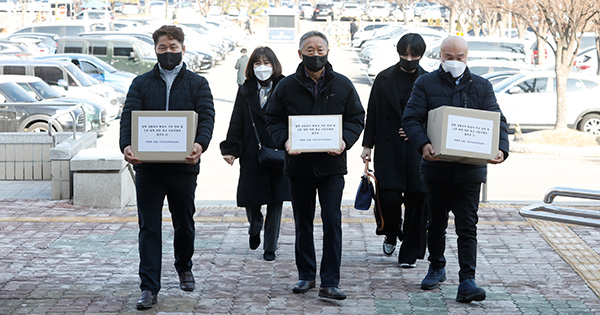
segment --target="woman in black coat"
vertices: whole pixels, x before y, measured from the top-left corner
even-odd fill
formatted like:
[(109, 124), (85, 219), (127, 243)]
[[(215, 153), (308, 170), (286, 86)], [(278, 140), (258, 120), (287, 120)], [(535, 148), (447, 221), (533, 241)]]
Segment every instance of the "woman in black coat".
[(261, 165), (258, 161), (258, 148), (257, 133), (263, 147), (277, 148), (266, 132), (264, 111), (269, 97), (278, 82), (283, 78), (281, 65), (273, 51), (268, 47), (257, 47), (251, 55), (246, 68), (246, 80), (238, 91), (226, 139), (220, 144), (221, 152), (225, 161), (232, 166), (235, 158), (240, 158), (240, 174), (237, 192), (237, 206), (246, 208), (249, 224), (249, 245), (252, 250), (257, 249), (261, 242), (260, 234), (263, 224), (262, 205), (267, 204), (264, 238), (264, 259), (269, 261), (274, 260), (279, 234), (283, 201), (290, 200), (289, 188), (287, 180), (283, 174), (283, 166), (277, 168)]
[[(397, 239), (403, 240), (399, 253), (398, 261), (403, 268), (414, 268), (416, 260), (424, 257), (426, 244), (425, 235), (426, 216), (425, 211), (425, 186), (420, 177), (419, 169), (421, 157), (406, 136), (401, 125), (402, 115), (415, 81), (424, 71), (418, 64), (425, 51), (426, 44), (420, 35), (411, 32), (402, 37), (396, 46), (401, 60), (395, 65), (381, 72), (376, 78), (370, 95), (363, 144), (364, 149), (361, 156), (366, 163), (371, 160), (371, 149), (375, 147), (374, 161), (375, 175), (378, 181), (378, 192), (384, 223), (384, 230), (377, 232), (386, 236), (383, 245), (383, 254), (392, 255), (396, 247)], [(403, 223), (402, 216), (402, 204), (405, 210)]]

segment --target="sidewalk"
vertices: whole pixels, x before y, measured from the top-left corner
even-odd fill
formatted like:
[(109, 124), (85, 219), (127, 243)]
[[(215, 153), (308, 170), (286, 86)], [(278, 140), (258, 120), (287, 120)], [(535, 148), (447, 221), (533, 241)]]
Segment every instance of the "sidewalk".
[[(383, 255), (381, 248), (382, 238), (374, 235), (375, 225), (371, 212), (358, 211), (348, 207), (343, 208), (344, 245), (340, 288), (347, 293), (348, 299), (337, 302), (318, 298), (314, 289), (305, 294), (293, 294), (291, 289), (297, 278), (294, 260), (294, 230), (290, 208), (285, 206), (277, 260), (268, 263), (262, 259), (262, 250), (248, 250), (247, 224), (244, 210), (236, 207), (199, 207), (196, 216), (196, 250), (193, 269), (198, 286), (192, 293), (179, 290), (177, 277), (173, 266), (172, 229), (168, 212), (164, 211), (163, 242), (163, 286), (156, 306), (146, 313), (210, 314), (214, 313), (237, 314), (255, 313), (260, 314), (499, 314), (589, 314), (600, 313), (599, 267), (600, 233), (597, 229), (526, 220), (519, 216), (517, 206), (506, 204), (482, 204), (480, 210), (477, 283), (487, 290), (487, 300), (466, 305), (454, 301), (458, 284), (456, 246), (456, 238), (452, 221), (448, 229), (447, 254), (447, 279), (438, 290), (422, 291), (419, 285), (427, 270), (427, 261), (418, 261), (416, 269), (400, 269), (395, 258)], [(50, 201), (46, 199), (2, 199), (0, 205), (0, 314), (135, 314), (135, 302), (139, 295), (136, 209), (92, 209), (73, 206), (64, 201)], [(322, 237), (321, 225), (317, 221), (315, 234), (319, 260)]]

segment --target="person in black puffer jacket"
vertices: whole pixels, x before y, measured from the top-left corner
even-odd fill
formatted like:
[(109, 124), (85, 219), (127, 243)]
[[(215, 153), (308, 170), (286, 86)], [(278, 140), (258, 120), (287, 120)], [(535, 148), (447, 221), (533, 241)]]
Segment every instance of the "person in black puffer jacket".
[[(120, 147), (126, 161), (134, 165), (139, 224), (139, 252), (140, 258), (139, 273), (142, 293), (136, 304), (138, 309), (150, 309), (157, 300), (157, 295), (160, 289), (162, 242), (162, 211), (165, 195), (167, 197), (174, 227), (174, 237), (175, 267), (179, 275), (180, 286), (181, 290), (190, 291), (194, 289), (195, 283), (191, 270), (195, 233), (193, 216), (195, 212), (195, 192), (201, 154), (207, 149), (212, 136), (215, 115), (212, 95), (206, 79), (187, 70), (182, 58), (185, 51), (183, 31), (178, 27), (165, 25), (154, 32), (155, 51), (159, 62), (153, 70), (134, 78), (128, 93), (122, 115), (120, 129)], [(186, 163), (144, 163), (134, 155), (131, 149), (131, 113), (135, 110), (194, 110), (198, 115), (198, 123), (192, 153), (186, 159)]]
[[(425, 127), (429, 111), (443, 105), (501, 112), (489, 81), (471, 73), (466, 65), (468, 50), (467, 43), (461, 37), (451, 36), (442, 42), (440, 54), (442, 64), (438, 70), (422, 76), (417, 79), (403, 115), (403, 127), (408, 137), (423, 157), (421, 173), (427, 187), (426, 196), (429, 221), (427, 232), (430, 265), (428, 273), (421, 283), (422, 289), (428, 290), (436, 288), (446, 279), (445, 268), (446, 261), (444, 256), (446, 227), (448, 223), (448, 212), (453, 211), (455, 218), (456, 232), (458, 236), (459, 277), (460, 281), (456, 301), (466, 303), (485, 299), (485, 291), (481, 288), (477, 287), (474, 280), (475, 276), (476, 260), (478, 207), (481, 183), (486, 181), (487, 169), (486, 165), (473, 165), (439, 161), (434, 157), (436, 148), (431, 145)], [(501, 113), (499, 148), (496, 157), (488, 162), (494, 164), (502, 163), (508, 156), (509, 152), (508, 132), (505, 118)]]
[[(315, 201), (317, 190), (320, 202), (324, 233), (323, 240), (323, 254), (320, 271), (321, 287), (318, 296), (341, 300), (346, 298), (345, 294), (338, 289), (342, 246), (341, 211), (340, 207), (344, 183), (343, 175), (347, 173), (346, 164), (346, 151), (357, 141), (364, 126), (364, 111), (355, 88), (349, 79), (342, 75), (333, 71), (331, 64), (327, 62), (328, 43), (324, 34), (312, 30), (301, 37), (299, 53), (302, 60), (295, 73), (281, 80), (268, 102), (266, 114), (268, 132), (279, 147), (287, 151), (284, 167), (284, 174), (288, 177), (293, 208), (296, 235), (295, 252), (296, 263), (299, 273), (299, 281), (293, 289), (294, 293), (303, 293), (315, 287), (316, 263), (313, 233), (313, 225), (315, 210)], [(290, 146), (288, 138), (288, 117), (293, 115), (342, 115), (342, 133), (343, 143), (341, 149), (317, 153), (289, 153)]]

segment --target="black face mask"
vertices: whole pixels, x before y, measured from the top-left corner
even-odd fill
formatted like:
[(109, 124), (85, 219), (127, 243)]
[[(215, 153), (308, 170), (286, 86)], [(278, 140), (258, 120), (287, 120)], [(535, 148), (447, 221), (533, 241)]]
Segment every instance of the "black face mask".
[(419, 63), (420, 59), (414, 60), (409, 61), (405, 59), (400, 57), (400, 59), (399, 63), (400, 67), (407, 71), (412, 71), (416, 69), (419, 65)]
[(312, 56), (308, 56), (303, 54), (302, 57), (303, 62), (305, 66), (309, 71), (313, 72), (317, 72), (321, 70), (326, 65), (327, 61), (327, 55), (321, 56), (316, 55)]
[(170, 52), (166, 52), (161, 54), (157, 54), (157, 56), (158, 62), (163, 69), (169, 70), (173, 70), (176, 66), (180, 64), (182, 60), (182, 52), (174, 53)]

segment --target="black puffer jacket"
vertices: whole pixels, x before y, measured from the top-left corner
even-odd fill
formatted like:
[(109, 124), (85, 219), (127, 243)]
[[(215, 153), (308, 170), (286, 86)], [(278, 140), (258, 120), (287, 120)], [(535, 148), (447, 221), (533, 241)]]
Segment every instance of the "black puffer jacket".
[(267, 131), (279, 148), (284, 149), (285, 143), (288, 139), (288, 116), (293, 115), (332, 115), (341, 114), (343, 118), (343, 126), (342, 137), (346, 144), (346, 150), (340, 156), (332, 156), (326, 153), (305, 153), (295, 156), (286, 155), (286, 160), (284, 166), (284, 174), (291, 176), (313, 176), (318, 177), (336, 175), (342, 175), (347, 173), (346, 160), (346, 152), (357, 141), (364, 126), (364, 110), (354, 86), (349, 79), (342, 75), (333, 71), (331, 64), (327, 63), (325, 67), (325, 79), (318, 92), (317, 100), (305, 83), (306, 74), (303, 63), (300, 63), (295, 74), (288, 76), (280, 81), (268, 102), (266, 114), (267, 124)]
[[(198, 114), (198, 124), (196, 133), (195, 142), (200, 144), (205, 152), (212, 137), (215, 114), (212, 95), (207, 80), (203, 77), (186, 70), (186, 65), (184, 64), (174, 81), (171, 88), (169, 99), (169, 110), (195, 110)], [(165, 81), (161, 78), (158, 63), (153, 70), (138, 76), (133, 81), (127, 95), (122, 114), (120, 125), (120, 147), (122, 152), (126, 146), (131, 145), (131, 110), (164, 110), (167, 90)], [(135, 166), (135, 168), (152, 169), (167, 167), (172, 171), (180, 171), (199, 172), (199, 165), (171, 163), (143, 163)]]
[[(424, 145), (430, 142), (426, 132), (426, 123), (429, 110), (445, 105), (501, 112), (499, 149), (503, 151), (505, 160), (509, 153), (509, 146), (506, 119), (502, 114), (494, 93), (492, 86), (489, 81), (477, 75), (471, 74), (468, 67), (457, 86), (450, 73), (445, 72), (441, 67), (437, 70), (421, 76), (417, 79), (403, 115), (403, 129), (420, 154)], [(423, 160), (421, 167), (422, 178), (426, 181), (439, 181), (455, 183), (478, 182), (485, 182), (487, 174), (487, 165), (471, 165), (462, 163), (437, 161), (433, 162)]]

